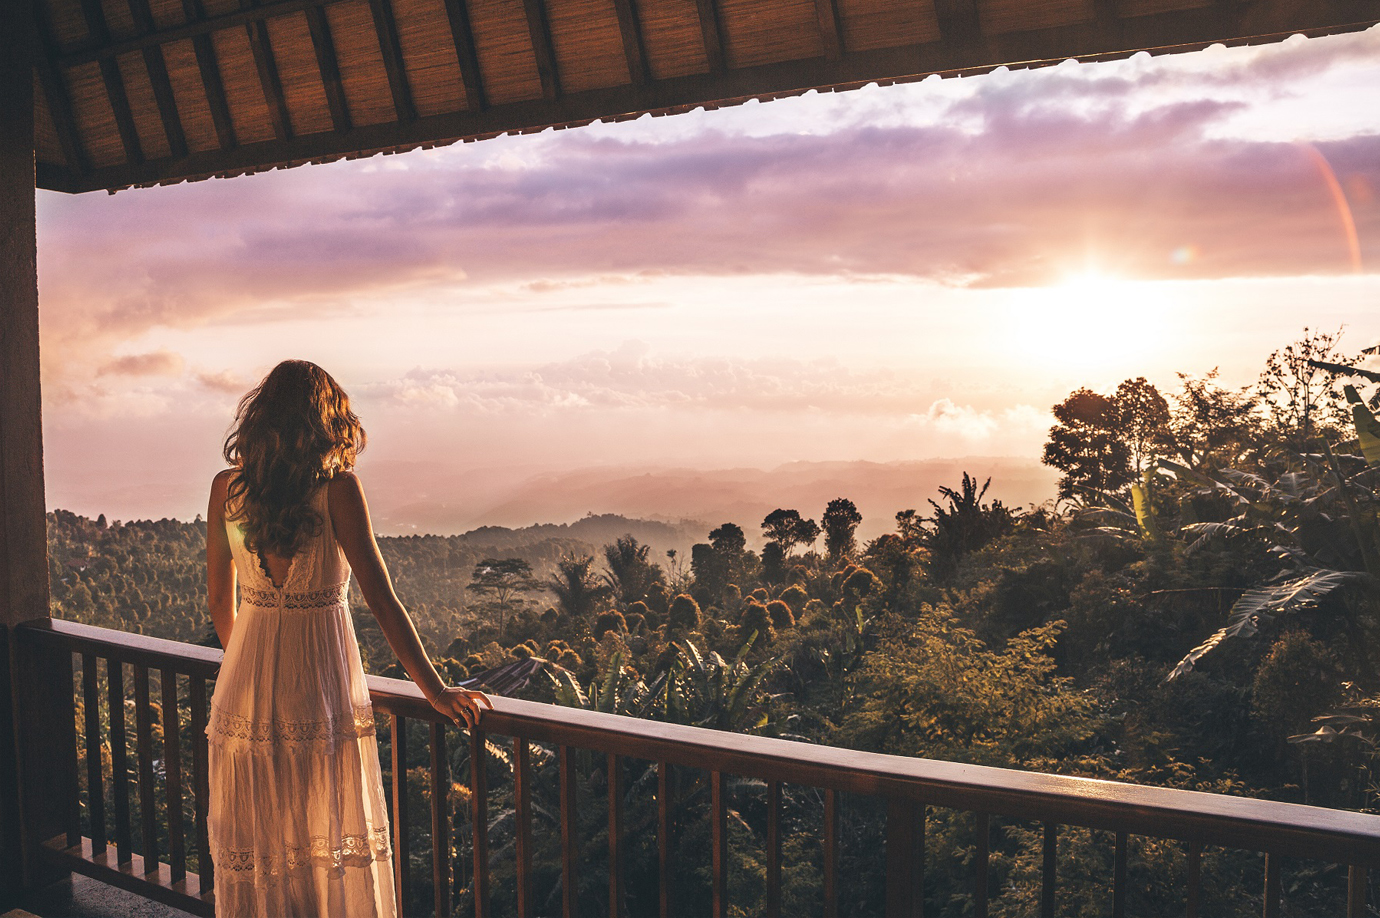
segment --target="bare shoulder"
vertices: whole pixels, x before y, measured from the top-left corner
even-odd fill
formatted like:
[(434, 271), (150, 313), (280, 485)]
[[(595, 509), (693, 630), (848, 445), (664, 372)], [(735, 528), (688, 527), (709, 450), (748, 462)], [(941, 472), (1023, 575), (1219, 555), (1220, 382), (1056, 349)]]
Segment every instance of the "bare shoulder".
[(228, 496), (230, 482), (235, 473), (235, 469), (231, 468), (219, 472), (212, 480), (210, 491), (212, 505), (223, 506)]
[(352, 471), (342, 471), (335, 473), (328, 483), (329, 497), (334, 501), (338, 499), (358, 502), (363, 497), (363, 488), (358, 476)]

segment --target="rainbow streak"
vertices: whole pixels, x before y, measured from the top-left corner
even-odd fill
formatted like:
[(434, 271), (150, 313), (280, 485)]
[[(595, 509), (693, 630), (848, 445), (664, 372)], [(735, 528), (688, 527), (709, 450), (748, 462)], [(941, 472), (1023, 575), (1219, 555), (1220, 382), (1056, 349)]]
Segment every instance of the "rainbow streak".
[(1327, 160), (1316, 147), (1305, 143), (1304, 148), (1316, 166), (1329, 190), (1338, 213), (1347, 241), (1352, 269), (1357, 274), (1363, 273), (1363, 267), (1358, 236), (1353, 216), (1346, 196), (1332, 168)]

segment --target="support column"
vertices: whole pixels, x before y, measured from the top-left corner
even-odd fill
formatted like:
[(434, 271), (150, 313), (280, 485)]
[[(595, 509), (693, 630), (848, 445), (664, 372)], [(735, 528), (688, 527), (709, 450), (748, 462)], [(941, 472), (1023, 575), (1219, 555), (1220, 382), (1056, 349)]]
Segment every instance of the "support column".
[[(21, 752), (32, 762), (34, 753), (43, 756), (41, 733), (15, 716), (17, 657), (12, 627), (19, 622), (48, 616), (48, 578), (40, 400), (36, 247), (33, 68), (35, 45), (32, 0), (0, 1), (0, 650), (0, 838), (0, 902), (8, 901), (37, 876), (22, 830), (47, 831), (49, 820), (23, 805)], [(70, 703), (71, 682), (69, 662), (67, 694)]]

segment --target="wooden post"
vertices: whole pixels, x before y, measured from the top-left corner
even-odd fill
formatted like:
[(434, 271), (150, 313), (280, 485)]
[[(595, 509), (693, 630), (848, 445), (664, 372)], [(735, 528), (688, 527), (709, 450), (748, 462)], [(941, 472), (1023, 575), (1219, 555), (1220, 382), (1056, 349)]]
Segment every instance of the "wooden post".
[[(49, 732), (26, 729), (29, 712), (16, 717), (17, 691), (34, 667), (25, 665), (11, 628), (21, 621), (48, 616), (48, 576), (40, 403), (36, 245), (33, 68), (35, 43), (32, 3), (26, 2), (0, 2), (0, 633), (4, 659), (0, 663), (0, 827), (0, 903), (8, 902), (25, 886), (39, 879), (24, 841), (46, 832), (56, 835), (64, 830), (63, 811), (71, 801), (55, 800), (44, 806), (25, 782), (35, 758), (48, 753)], [(42, 687), (50, 692), (61, 691), (70, 710), (72, 699), (70, 656), (65, 688), (58, 673)], [(35, 687), (26, 686), (26, 696), (33, 697)]]

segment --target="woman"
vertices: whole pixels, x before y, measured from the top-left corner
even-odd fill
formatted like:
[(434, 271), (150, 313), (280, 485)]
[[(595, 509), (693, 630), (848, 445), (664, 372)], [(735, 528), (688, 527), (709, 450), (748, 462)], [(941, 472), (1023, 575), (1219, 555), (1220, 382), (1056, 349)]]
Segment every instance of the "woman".
[(221, 918), (311, 916), (395, 916), (389, 833), (369, 696), (347, 603), (351, 570), (396, 656), (436, 710), (459, 725), (475, 726), (482, 706), (493, 707), (483, 694), (444, 685), (425, 653), (414, 626), (396, 596), (374, 538), (362, 487), (351, 469), (366, 437), (345, 393), (325, 371), (308, 361), (283, 361), (241, 402), (223, 454), (232, 467), (214, 477), (207, 515), (208, 604), (225, 654), (213, 697), (208, 725), (210, 796), (208, 820), (217, 912)]

